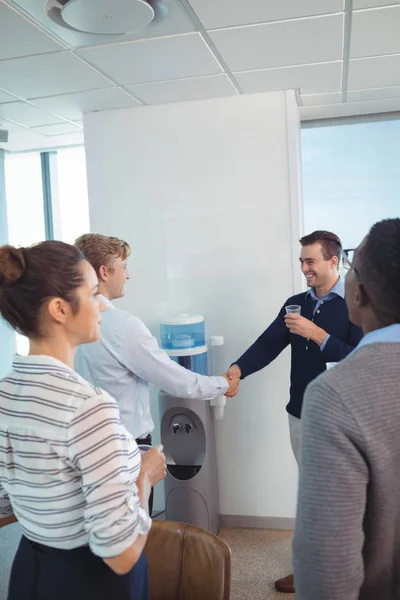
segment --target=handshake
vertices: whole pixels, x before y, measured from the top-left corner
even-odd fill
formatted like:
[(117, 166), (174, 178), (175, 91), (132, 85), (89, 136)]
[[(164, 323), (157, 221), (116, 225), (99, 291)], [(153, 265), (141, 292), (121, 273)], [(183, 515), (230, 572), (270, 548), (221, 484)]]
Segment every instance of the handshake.
[(227, 379), (229, 385), (228, 389), (225, 394), (226, 397), (232, 398), (238, 393), (239, 389), (239, 384), (241, 375), (241, 371), (238, 365), (234, 364), (228, 369), (226, 373), (221, 373), (221, 375)]

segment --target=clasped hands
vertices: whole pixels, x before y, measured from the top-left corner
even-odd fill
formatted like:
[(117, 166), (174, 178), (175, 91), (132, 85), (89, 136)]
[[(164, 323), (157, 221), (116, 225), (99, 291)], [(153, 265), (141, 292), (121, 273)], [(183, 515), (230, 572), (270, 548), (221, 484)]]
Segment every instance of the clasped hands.
[[(299, 314), (290, 313), (290, 314), (285, 315), (285, 323), (290, 332), (315, 342), (320, 346), (322, 345), (328, 333), (308, 319)], [(238, 365), (234, 364), (226, 372), (221, 374), (223, 376), (227, 379), (229, 386), (225, 396), (232, 398), (239, 392), (239, 384), (241, 375), (241, 371)]]
[(224, 394), (229, 398), (235, 397), (239, 390), (239, 384), (241, 375), (241, 371), (238, 365), (234, 364), (228, 369), (226, 373), (220, 374), (227, 379), (229, 386), (227, 392)]

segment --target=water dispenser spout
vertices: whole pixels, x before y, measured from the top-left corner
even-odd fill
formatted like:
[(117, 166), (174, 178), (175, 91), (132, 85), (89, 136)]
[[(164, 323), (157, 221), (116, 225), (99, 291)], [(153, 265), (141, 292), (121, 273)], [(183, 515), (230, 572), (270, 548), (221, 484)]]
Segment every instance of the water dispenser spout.
[(190, 419), (187, 415), (182, 414), (178, 414), (173, 417), (173, 419), (170, 424), (170, 429), (171, 427), (173, 433), (182, 435), (183, 434), (188, 434), (192, 432), (197, 431), (195, 425)]

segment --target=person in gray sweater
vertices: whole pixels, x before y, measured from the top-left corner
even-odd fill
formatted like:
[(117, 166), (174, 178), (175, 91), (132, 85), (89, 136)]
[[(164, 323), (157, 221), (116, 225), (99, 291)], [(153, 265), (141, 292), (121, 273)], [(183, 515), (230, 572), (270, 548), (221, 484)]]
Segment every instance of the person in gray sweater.
[(302, 416), (302, 448), (296, 525), (293, 543), (293, 559), (296, 600), (400, 600), (400, 219), (390, 219), (375, 224), (356, 251), (346, 278), (346, 298), (351, 321), (362, 327), (365, 336), (352, 354), (310, 384), (306, 392)]

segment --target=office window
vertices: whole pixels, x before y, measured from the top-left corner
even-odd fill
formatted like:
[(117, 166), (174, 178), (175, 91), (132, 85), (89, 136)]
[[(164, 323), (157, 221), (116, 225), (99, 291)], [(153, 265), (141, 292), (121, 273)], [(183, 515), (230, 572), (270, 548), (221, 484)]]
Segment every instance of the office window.
[[(40, 153), (30, 154), (5, 154), (5, 173), (8, 233), (9, 244), (16, 246), (29, 246), (45, 239), (45, 229), (42, 180)], [(29, 350), (29, 342), (24, 336), (16, 334), (16, 352), (21, 355), (27, 355)]]
[(377, 121), (303, 128), (301, 133), (302, 145), (304, 225), (305, 234), (317, 229), (325, 229), (333, 231), (338, 234), (346, 248), (353, 248), (358, 245), (374, 223), (383, 219), (400, 217), (400, 120), (379, 120)]
[(41, 166), (40, 154), (5, 154), (5, 173), (8, 226), (8, 233), (9, 243), (16, 246), (27, 246), (45, 239), (45, 232), (43, 198)]
[[(21, 246), (25, 247), (44, 240), (50, 236), (68, 243), (73, 243), (77, 236), (90, 230), (86, 175), (85, 153), (83, 147), (74, 147), (43, 154), (39, 153), (5, 154), (5, 172), (8, 234), (9, 243), (17, 247)], [(29, 350), (29, 342), (24, 336), (16, 335), (17, 354), (26, 355)], [(45, 209), (44, 188), (47, 194)]]
[(73, 243), (76, 238), (83, 233), (90, 232), (86, 171), (85, 152), (83, 147), (75, 147), (71, 148), (61, 149), (57, 151), (57, 170), (58, 192), (58, 217), (60, 230), (58, 238), (68, 243)]

